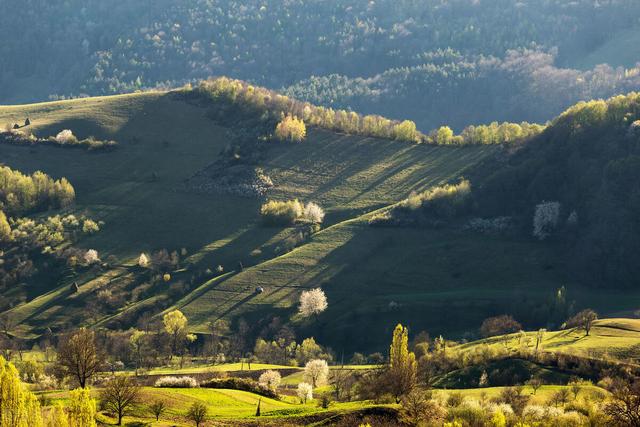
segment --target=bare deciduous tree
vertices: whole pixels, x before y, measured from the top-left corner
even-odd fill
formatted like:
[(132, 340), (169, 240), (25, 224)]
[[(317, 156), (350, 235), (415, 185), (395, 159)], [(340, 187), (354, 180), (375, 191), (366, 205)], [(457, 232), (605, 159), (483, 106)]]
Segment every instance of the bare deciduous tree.
[(102, 356), (96, 345), (94, 331), (82, 328), (67, 338), (63, 338), (58, 349), (58, 360), (59, 366), (64, 375), (76, 379), (81, 388), (85, 388), (88, 380), (96, 374), (102, 362)]
[(101, 402), (104, 408), (116, 414), (118, 419), (117, 425), (121, 425), (123, 418), (139, 400), (139, 395), (140, 387), (131, 379), (125, 375), (119, 375), (114, 377), (107, 382), (100, 395)]

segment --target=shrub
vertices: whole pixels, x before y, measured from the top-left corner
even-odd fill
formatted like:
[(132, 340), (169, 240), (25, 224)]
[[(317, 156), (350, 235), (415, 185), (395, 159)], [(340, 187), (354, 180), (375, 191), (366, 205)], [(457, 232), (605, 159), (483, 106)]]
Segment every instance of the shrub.
[(185, 376), (181, 377), (172, 376), (160, 377), (155, 383), (154, 386), (160, 388), (193, 388), (198, 387), (198, 382), (192, 377)]
[(261, 395), (262, 396), (277, 399), (278, 397), (276, 392), (268, 387), (264, 386), (253, 380), (246, 378), (238, 378), (233, 377), (229, 378), (214, 378), (200, 384), (200, 386), (204, 388), (221, 389), (229, 389), (245, 391)]
[(263, 221), (266, 225), (290, 225), (294, 224), (296, 220), (302, 218), (304, 211), (304, 205), (296, 199), (288, 201), (270, 201), (262, 205), (261, 209), (261, 213)]
[(99, 225), (94, 221), (90, 219), (85, 219), (83, 223), (82, 229), (83, 233), (90, 234), (96, 233), (100, 230)]

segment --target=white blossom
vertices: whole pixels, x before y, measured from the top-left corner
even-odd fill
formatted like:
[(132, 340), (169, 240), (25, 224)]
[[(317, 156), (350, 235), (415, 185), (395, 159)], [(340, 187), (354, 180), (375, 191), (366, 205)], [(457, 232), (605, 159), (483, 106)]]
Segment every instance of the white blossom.
[(143, 253), (141, 253), (138, 259), (138, 265), (141, 267), (145, 268), (149, 266), (149, 259), (147, 255)]
[(303, 291), (300, 297), (300, 302), (299, 313), (305, 317), (309, 317), (309, 316), (323, 312), (328, 306), (327, 299), (325, 294), (320, 288), (316, 288), (307, 291)]
[(322, 223), (325, 216), (325, 214), (323, 210), (320, 206), (313, 202), (309, 202), (304, 209), (304, 217), (311, 222), (319, 224)]
[(274, 391), (277, 389), (280, 384), (281, 380), (281, 376), (279, 372), (272, 370), (267, 370), (261, 374), (258, 380), (259, 384), (270, 389)]
[(98, 254), (98, 252), (94, 249), (88, 249), (84, 255), (84, 260), (88, 265), (93, 264), (100, 261)]
[(297, 392), (297, 396), (305, 403), (309, 400), (313, 400), (313, 388), (310, 384), (303, 382), (298, 384)]
[(314, 386), (312, 387), (317, 387), (325, 385), (328, 377), (329, 372), (329, 368), (327, 362), (321, 359), (316, 359), (310, 361), (306, 363), (304, 373), (304, 377), (305, 381), (309, 382)]
[(63, 130), (57, 134), (55, 138), (56, 142), (60, 143), (61, 144), (73, 143), (77, 142), (77, 139), (71, 130), (65, 129), (67, 130)]

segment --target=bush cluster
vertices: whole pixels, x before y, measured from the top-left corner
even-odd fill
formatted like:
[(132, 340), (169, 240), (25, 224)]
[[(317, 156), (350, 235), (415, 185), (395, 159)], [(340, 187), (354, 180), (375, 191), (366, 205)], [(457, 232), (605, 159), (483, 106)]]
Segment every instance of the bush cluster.
[(154, 384), (155, 387), (162, 388), (194, 388), (199, 386), (197, 380), (192, 377), (184, 376), (180, 377), (172, 376), (166, 376), (158, 379)]
[(321, 224), (324, 218), (324, 212), (321, 207), (311, 201), (305, 205), (297, 199), (286, 201), (269, 201), (262, 205), (260, 213), (264, 224), (270, 226), (288, 226), (300, 221), (307, 221), (314, 224)]

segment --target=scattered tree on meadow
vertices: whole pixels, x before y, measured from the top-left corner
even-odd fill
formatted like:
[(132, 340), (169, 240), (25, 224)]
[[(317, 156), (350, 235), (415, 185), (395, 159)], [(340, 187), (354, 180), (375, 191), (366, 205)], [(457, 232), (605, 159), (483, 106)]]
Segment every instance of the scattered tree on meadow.
[(553, 393), (549, 399), (549, 403), (555, 407), (564, 406), (568, 402), (570, 395), (570, 391), (565, 388), (561, 388)]
[(483, 337), (488, 337), (512, 333), (522, 330), (522, 325), (509, 315), (500, 315), (502, 316), (491, 317), (484, 320), (479, 331)]
[(91, 397), (89, 388), (78, 388), (70, 392), (68, 404), (67, 408), (69, 417), (69, 425), (73, 427), (96, 427), (96, 423), (95, 419), (96, 413), (96, 401)]
[(187, 335), (187, 325), (188, 321), (185, 315), (180, 310), (175, 310), (168, 313), (163, 316), (163, 323), (166, 331), (170, 336), (172, 340), (172, 348), (173, 354), (177, 354), (178, 346)]
[(538, 389), (542, 386), (543, 383), (541, 379), (537, 377), (532, 376), (530, 380), (528, 381), (527, 382), (527, 386), (528, 385), (532, 388), (534, 396), (536, 394)]
[(304, 378), (306, 382), (310, 382), (314, 388), (316, 388), (325, 385), (328, 377), (329, 371), (328, 363), (324, 360), (316, 359), (318, 360), (312, 360), (306, 363), (304, 371)]
[(304, 121), (292, 115), (287, 115), (276, 126), (275, 134), (278, 139), (282, 141), (287, 141), (300, 142), (304, 140), (306, 136), (306, 127)]
[(159, 421), (159, 418), (163, 415), (166, 410), (166, 405), (164, 401), (162, 400), (154, 400), (149, 407), (150, 412), (152, 413), (156, 420), (157, 421)]
[(119, 375), (113, 377), (106, 383), (101, 391), (100, 396), (101, 402), (103, 407), (111, 412), (116, 414), (117, 418), (117, 425), (121, 425), (123, 417), (132, 409), (133, 405), (137, 404), (139, 400), (140, 387), (134, 383), (132, 379), (126, 375)]
[(74, 378), (78, 383), (81, 388), (85, 388), (88, 382), (98, 371), (102, 362), (102, 355), (98, 350), (96, 344), (94, 331), (82, 328), (77, 331), (67, 338), (61, 340), (58, 350), (58, 363), (60, 368), (65, 376)]
[(321, 288), (316, 288), (307, 291), (303, 291), (300, 296), (300, 300), (299, 313), (304, 317), (309, 317), (321, 313), (327, 309), (328, 305), (326, 296), (324, 292)]
[(206, 420), (207, 416), (207, 408), (205, 404), (198, 402), (194, 402), (191, 406), (186, 414), (187, 418), (195, 423), (196, 427), (200, 427), (201, 424)]
[(581, 311), (572, 317), (567, 321), (567, 327), (574, 328), (579, 328), (585, 330), (585, 335), (589, 336), (593, 323), (598, 319), (598, 315), (594, 310), (590, 309), (586, 309)]
[(277, 371), (271, 370), (267, 370), (261, 374), (258, 380), (259, 384), (272, 390), (276, 391), (280, 384), (281, 380), (281, 374)]
[(313, 398), (313, 387), (312, 385), (305, 382), (302, 382), (298, 384), (297, 391), (297, 395), (301, 402), (306, 404), (308, 400), (312, 400)]
[(304, 218), (312, 222), (317, 224), (321, 224), (324, 220), (325, 214), (323, 210), (320, 206), (313, 202), (306, 203), (304, 210)]
[(399, 323), (394, 330), (389, 356), (388, 380), (391, 393), (396, 398), (396, 403), (400, 402), (401, 397), (407, 394), (415, 387), (417, 378), (417, 365), (414, 353), (409, 351), (408, 346), (408, 329)]

